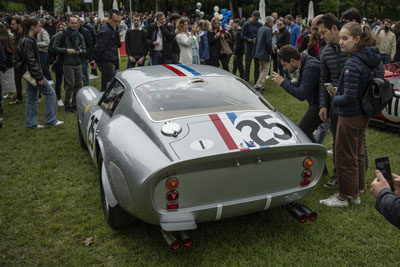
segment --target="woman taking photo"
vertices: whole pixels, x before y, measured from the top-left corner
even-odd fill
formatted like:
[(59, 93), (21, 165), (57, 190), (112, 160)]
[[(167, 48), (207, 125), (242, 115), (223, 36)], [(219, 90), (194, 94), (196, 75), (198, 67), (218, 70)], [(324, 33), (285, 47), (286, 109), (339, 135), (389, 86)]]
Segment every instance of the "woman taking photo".
[(320, 203), (331, 207), (347, 207), (349, 202), (353, 204), (361, 204), (359, 194), (365, 190), (365, 154), (364, 137), (370, 118), (362, 112), (360, 102), (360, 98), (364, 93), (368, 86), (370, 80), (375, 77), (383, 78), (384, 72), (382, 65), (380, 65), (380, 54), (378, 48), (374, 47), (375, 41), (368, 26), (362, 26), (356, 22), (351, 22), (344, 25), (339, 33), (341, 39), (339, 43), (342, 51), (350, 53), (351, 56), (345, 65), (341, 74), (339, 81), (336, 95), (330, 91), (329, 92), (333, 98), (332, 103), (334, 111), (339, 115), (337, 126), (335, 146), (335, 156), (336, 168), (339, 185), (339, 192), (327, 199), (321, 200)]
[[(198, 38), (196, 30), (194, 28), (189, 34), (188, 29), (189, 23), (189, 19), (186, 17), (182, 17), (178, 22), (176, 26), (176, 37), (175, 37), (180, 49), (179, 63), (184, 64), (193, 64), (193, 54), (192, 47), (193, 45), (198, 46)], [(195, 56), (198, 58), (198, 55)]]
[(23, 73), (29, 72), (30, 76), (38, 83), (35, 86), (27, 82), (27, 93), (26, 116), (26, 122), (25, 127), (32, 129), (43, 128), (43, 126), (38, 124), (37, 120), (38, 118), (37, 103), (38, 93), (40, 92), (47, 97), (45, 105), (46, 109), (45, 121), (45, 126), (49, 127), (52, 126), (57, 126), (63, 124), (63, 122), (56, 119), (56, 106), (55, 95), (51, 87), (43, 76), (41, 69), (39, 52), (35, 37), (40, 32), (41, 28), (38, 20), (34, 18), (24, 19), (23, 26), (23, 40), (18, 44), (17, 51), (22, 61), (21, 61)]
[(233, 54), (227, 42), (227, 40), (231, 38), (229, 32), (221, 29), (220, 25), (220, 21), (218, 17), (214, 17), (211, 21), (211, 25), (210, 30), (208, 34), (209, 49), (210, 57), (208, 65), (219, 67), (219, 63), (220, 61), (224, 70), (229, 71), (229, 65), (228, 67), (229, 59), (229, 54)]

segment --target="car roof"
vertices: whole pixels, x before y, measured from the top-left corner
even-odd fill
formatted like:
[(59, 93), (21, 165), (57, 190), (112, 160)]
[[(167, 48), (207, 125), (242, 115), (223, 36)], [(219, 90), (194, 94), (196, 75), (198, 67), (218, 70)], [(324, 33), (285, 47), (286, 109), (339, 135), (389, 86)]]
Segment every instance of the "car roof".
[(128, 69), (123, 71), (116, 74), (116, 77), (126, 81), (132, 89), (139, 85), (147, 82), (166, 79), (170, 79), (182, 77), (192, 77), (197, 78), (207, 76), (236, 77), (235, 75), (219, 68), (211, 66), (203, 65), (193, 65), (171, 64), (166, 64), (162, 65), (158, 65), (139, 67)]

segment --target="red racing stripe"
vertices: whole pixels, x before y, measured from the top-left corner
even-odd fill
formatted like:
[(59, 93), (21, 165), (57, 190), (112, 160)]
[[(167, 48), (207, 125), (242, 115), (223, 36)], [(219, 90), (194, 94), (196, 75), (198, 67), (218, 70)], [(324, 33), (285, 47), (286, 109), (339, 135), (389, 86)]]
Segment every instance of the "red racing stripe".
[(164, 64), (162, 64), (162, 66), (167, 68), (179, 76), (186, 76), (186, 74), (185, 74), (179, 70), (174, 67), (170, 65)]
[(229, 150), (233, 150), (238, 149), (238, 148), (236, 144), (226, 128), (217, 114), (210, 114), (209, 116), (221, 136), (226, 144)]

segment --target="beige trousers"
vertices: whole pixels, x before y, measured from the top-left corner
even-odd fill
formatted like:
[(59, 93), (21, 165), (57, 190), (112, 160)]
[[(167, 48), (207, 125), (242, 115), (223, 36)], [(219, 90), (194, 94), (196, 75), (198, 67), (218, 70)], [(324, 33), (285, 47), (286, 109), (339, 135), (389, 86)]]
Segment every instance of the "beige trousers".
[(260, 73), (259, 78), (255, 86), (257, 88), (264, 88), (265, 81), (267, 76), (269, 75), (270, 67), (270, 61), (268, 61), (260, 60)]

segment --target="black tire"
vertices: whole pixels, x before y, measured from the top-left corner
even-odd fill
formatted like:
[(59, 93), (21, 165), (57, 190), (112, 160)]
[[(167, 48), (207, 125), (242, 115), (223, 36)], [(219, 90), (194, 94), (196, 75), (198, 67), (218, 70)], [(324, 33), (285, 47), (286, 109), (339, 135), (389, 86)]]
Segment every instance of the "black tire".
[(77, 123), (78, 133), (80, 144), (81, 147), (87, 150), (87, 147), (84, 140), (81, 130), (79, 123), (79, 117), (77, 114)]
[(132, 224), (136, 222), (136, 219), (131, 215), (121, 208), (119, 204), (118, 204), (114, 207), (110, 207), (106, 201), (105, 196), (105, 194), (102, 181), (102, 168), (104, 163), (102, 158), (100, 154), (99, 163), (99, 177), (100, 189), (102, 204), (104, 215), (106, 219), (108, 224), (114, 229), (122, 228), (131, 226)]

